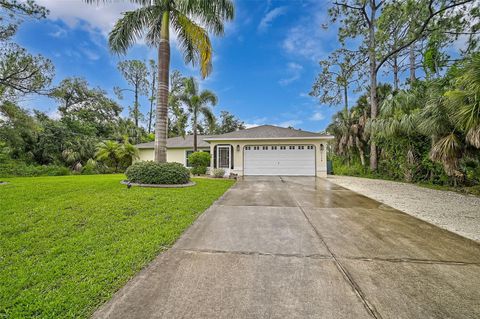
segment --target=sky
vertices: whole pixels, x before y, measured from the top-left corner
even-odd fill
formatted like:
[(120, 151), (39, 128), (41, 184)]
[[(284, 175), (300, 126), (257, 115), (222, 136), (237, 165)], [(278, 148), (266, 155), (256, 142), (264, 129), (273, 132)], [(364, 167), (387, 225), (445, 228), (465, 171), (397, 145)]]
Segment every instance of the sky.
[[(302, 0), (279, 1), (253, 0), (235, 0), (236, 14), (235, 20), (227, 24), (224, 37), (212, 37), (214, 51), (212, 75), (200, 82), (201, 88), (213, 90), (219, 98), (219, 104), (213, 108), (217, 116), (222, 109), (233, 113), (249, 126), (269, 124), (312, 131), (323, 131), (337, 108), (319, 104), (317, 100), (308, 95), (316, 76), (320, 69), (318, 62), (339, 46), (335, 27), (325, 28), (329, 21), (327, 10), (330, 4), (326, 1)], [(97, 86), (107, 91), (110, 97), (117, 100), (113, 92), (113, 87), (127, 87), (116, 67), (118, 62), (127, 59), (156, 59), (156, 50), (140, 43), (131, 48), (126, 56), (118, 56), (108, 51), (107, 37), (113, 25), (123, 12), (134, 9), (133, 5), (125, 1), (112, 2), (105, 4), (89, 5), (80, 0), (37, 0), (36, 2), (48, 8), (50, 13), (47, 19), (39, 21), (24, 21), (16, 37), (16, 41), (33, 53), (42, 54), (53, 61), (56, 71), (55, 84), (67, 77), (83, 77), (93, 86)], [(184, 75), (200, 78), (199, 69), (185, 64), (173, 39), (171, 58), (171, 70), (179, 69)], [(55, 102), (49, 99), (35, 97), (27, 101), (28, 107), (40, 109), (53, 117), (57, 115)], [(119, 103), (125, 107), (132, 104), (132, 96), (126, 95)], [(141, 110), (145, 115), (148, 110), (148, 102), (144, 97), (141, 102)]]

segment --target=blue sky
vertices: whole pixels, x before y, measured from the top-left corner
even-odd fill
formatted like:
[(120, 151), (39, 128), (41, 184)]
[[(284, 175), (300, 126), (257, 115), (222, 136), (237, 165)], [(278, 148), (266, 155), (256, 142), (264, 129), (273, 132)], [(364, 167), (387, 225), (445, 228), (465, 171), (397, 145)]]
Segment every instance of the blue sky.
[[(322, 28), (328, 21), (327, 9), (329, 4), (323, 1), (276, 1), (236, 0), (236, 19), (227, 25), (225, 36), (221, 38), (213, 38), (214, 51), (213, 72), (210, 77), (201, 82), (201, 86), (215, 91), (219, 98), (219, 103), (214, 109), (217, 114), (222, 110), (228, 110), (250, 125), (270, 124), (300, 128), (306, 130), (319, 131), (325, 128), (336, 108), (319, 105), (316, 100), (308, 96), (315, 77), (319, 70), (318, 60), (325, 57), (338, 46), (335, 30)], [(133, 8), (131, 4), (118, 2), (97, 6), (86, 5), (80, 0), (36, 0), (40, 4), (46, 6), (51, 12), (47, 20), (24, 22), (15, 40), (32, 52), (41, 54), (51, 59), (56, 67), (55, 83), (69, 76), (78, 76), (86, 78), (90, 84), (105, 89), (113, 99), (113, 87), (126, 85), (116, 68), (117, 62), (123, 59), (147, 59), (156, 58), (155, 50), (140, 44), (132, 48), (126, 56), (119, 57), (111, 54), (108, 49), (106, 38), (113, 24), (122, 12)], [(198, 70), (185, 65), (174, 43), (172, 43), (172, 53), (171, 70), (178, 69), (185, 75), (199, 76)], [(35, 97), (27, 101), (28, 106), (41, 109), (54, 117), (56, 108), (54, 101)], [(126, 96), (124, 100), (118, 102), (125, 107), (132, 103), (131, 96)], [(145, 114), (148, 108), (147, 101), (142, 100), (142, 110)]]

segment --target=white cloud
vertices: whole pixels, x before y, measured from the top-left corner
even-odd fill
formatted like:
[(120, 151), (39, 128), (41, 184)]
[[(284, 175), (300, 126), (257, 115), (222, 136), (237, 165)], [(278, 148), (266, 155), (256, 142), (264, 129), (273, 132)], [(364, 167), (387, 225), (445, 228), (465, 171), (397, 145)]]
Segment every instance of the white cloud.
[(279, 83), (280, 85), (285, 86), (299, 79), (301, 75), (303, 70), (303, 66), (297, 63), (293, 62), (289, 62), (287, 65), (287, 70), (288, 76), (280, 80)]
[(120, 18), (122, 13), (136, 8), (136, 6), (127, 1), (113, 2), (108, 2), (104, 3), (100, 0), (98, 3), (88, 4), (83, 1), (79, 0), (62, 1), (56, 0), (37, 0), (36, 2), (50, 10), (49, 19), (56, 20), (61, 20), (67, 24), (70, 28), (75, 28), (82, 24), (82, 21), (87, 22), (89, 31), (99, 30), (103, 35), (107, 35), (113, 27), (116, 21)]
[(270, 26), (273, 21), (274, 20), (278, 17), (286, 13), (286, 7), (277, 7), (267, 12), (263, 17), (260, 22), (258, 26), (258, 31), (261, 32), (265, 32)]
[(310, 119), (310, 120), (315, 121), (320, 121), (324, 119), (325, 119), (325, 115), (318, 111), (314, 112), (314, 113)]
[(328, 23), (329, 19), (324, 10), (314, 8), (312, 11), (314, 14), (299, 20), (295, 25), (288, 30), (282, 44), (283, 51), (289, 55), (305, 58), (316, 62), (327, 55), (327, 51), (324, 46), (336, 40), (336, 30), (326, 31), (324, 26)]

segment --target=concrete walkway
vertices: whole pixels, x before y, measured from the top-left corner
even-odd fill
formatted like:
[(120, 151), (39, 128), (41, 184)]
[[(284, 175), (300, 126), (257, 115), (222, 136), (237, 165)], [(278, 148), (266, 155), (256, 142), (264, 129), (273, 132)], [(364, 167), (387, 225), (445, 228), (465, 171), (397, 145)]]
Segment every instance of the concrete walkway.
[(208, 209), (169, 251), (161, 255), (122, 289), (94, 314), (95, 318), (398, 318), (480, 318), (480, 244), (429, 224), (323, 179), (283, 177), (259, 177), (242, 179), (218, 201)]

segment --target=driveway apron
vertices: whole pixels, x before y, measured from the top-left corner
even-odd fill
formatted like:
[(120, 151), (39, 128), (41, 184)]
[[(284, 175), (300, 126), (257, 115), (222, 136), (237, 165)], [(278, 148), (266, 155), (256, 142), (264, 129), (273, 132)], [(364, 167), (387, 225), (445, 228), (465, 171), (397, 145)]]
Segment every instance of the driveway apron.
[(323, 179), (306, 177), (246, 177), (240, 180), (200, 217), (170, 250), (162, 254), (137, 275), (108, 302), (97, 310), (93, 318), (480, 318), (480, 244), (422, 221)]

